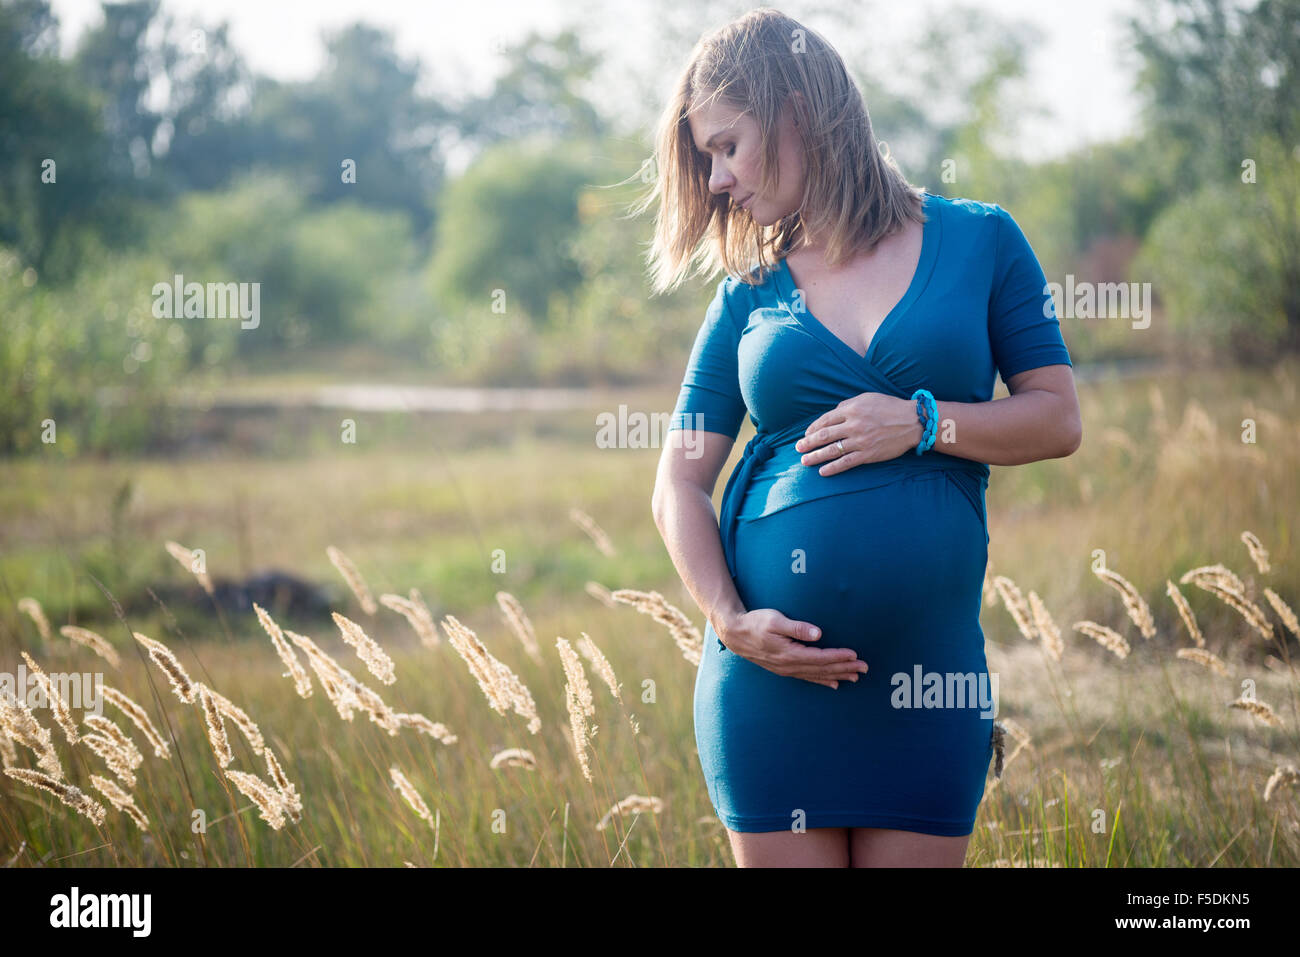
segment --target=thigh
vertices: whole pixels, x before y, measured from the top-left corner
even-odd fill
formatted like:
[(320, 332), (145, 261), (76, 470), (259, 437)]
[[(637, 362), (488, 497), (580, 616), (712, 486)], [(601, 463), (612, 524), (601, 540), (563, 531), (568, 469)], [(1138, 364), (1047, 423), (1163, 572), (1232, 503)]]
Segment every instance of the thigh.
[(962, 867), (970, 835), (956, 836), (942, 836), (903, 830), (876, 828), (853, 828), (849, 830), (850, 867)]
[(811, 828), (801, 832), (786, 830), (766, 832), (740, 832), (726, 829), (738, 867), (848, 867), (850, 863), (848, 828)]

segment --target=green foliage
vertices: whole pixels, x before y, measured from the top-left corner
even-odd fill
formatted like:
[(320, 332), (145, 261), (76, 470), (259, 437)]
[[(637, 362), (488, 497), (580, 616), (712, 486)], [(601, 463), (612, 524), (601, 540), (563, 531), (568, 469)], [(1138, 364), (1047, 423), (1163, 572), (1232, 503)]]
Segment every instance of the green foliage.
[(1267, 358), (1282, 346), (1294, 347), (1297, 321), (1295, 280), (1300, 239), (1300, 187), (1294, 177), (1295, 158), (1279, 145), (1260, 144), (1257, 182), (1210, 183), (1168, 208), (1157, 218), (1132, 269), (1134, 276), (1153, 283), (1153, 292), (1164, 302), (1175, 326), (1213, 348), (1231, 348), (1238, 358), (1248, 361)]
[[(150, 308), (149, 288), (167, 273), (158, 259), (127, 256), (83, 270), (70, 284), (53, 288), (42, 282), (32, 267), (23, 268), (14, 252), (0, 249), (0, 316), (4, 316), (0, 347), (0, 382), (4, 382), (4, 397), (0, 404), (0, 454), (35, 453), (67, 459), (81, 452), (144, 449), (168, 426), (166, 395), (190, 367), (188, 329), (181, 320), (155, 319)], [(214, 342), (204, 357), (214, 364), (224, 358), (221, 348)], [(52, 444), (41, 441), (49, 419), (54, 425)]]
[(586, 143), (560, 145), (540, 138), (490, 148), (442, 194), (435, 250), (430, 267), (431, 287), (445, 314), (465, 313), (484, 323), (499, 322), (504, 314), (493, 311), (494, 302), (502, 302), (507, 315), (520, 307), (534, 323), (545, 325), (552, 296), (571, 296), (582, 277), (569, 247), (578, 227), (577, 197), (579, 188), (591, 179), (592, 169)]
[(152, 246), (165, 251), (170, 270), (160, 280), (179, 272), (197, 281), (260, 282), (262, 321), (256, 329), (239, 330), (238, 345), (240, 353), (349, 339), (376, 322), (375, 307), (383, 301), (384, 286), (413, 265), (410, 224), (402, 214), (367, 210), (350, 201), (323, 208), (309, 208), (287, 179), (268, 175), (242, 178), (229, 190), (188, 194), (157, 218)]

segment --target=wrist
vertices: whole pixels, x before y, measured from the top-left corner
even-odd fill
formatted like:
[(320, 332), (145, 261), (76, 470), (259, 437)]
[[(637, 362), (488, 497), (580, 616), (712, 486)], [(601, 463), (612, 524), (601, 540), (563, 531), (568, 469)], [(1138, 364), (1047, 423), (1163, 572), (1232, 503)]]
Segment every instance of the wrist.
[(715, 632), (720, 638), (724, 637), (730, 630), (733, 624), (746, 613), (744, 608), (738, 605), (733, 607), (718, 609), (708, 616), (708, 620), (712, 625)]

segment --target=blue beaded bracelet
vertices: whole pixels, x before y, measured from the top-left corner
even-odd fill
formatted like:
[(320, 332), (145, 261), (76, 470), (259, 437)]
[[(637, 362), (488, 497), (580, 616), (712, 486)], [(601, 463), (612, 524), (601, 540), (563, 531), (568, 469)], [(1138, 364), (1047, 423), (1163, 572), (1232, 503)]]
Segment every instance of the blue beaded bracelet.
[(914, 451), (919, 455), (932, 448), (935, 442), (937, 422), (937, 404), (932, 394), (922, 387), (913, 393), (912, 398), (916, 401), (918, 418), (923, 426), (923, 437)]

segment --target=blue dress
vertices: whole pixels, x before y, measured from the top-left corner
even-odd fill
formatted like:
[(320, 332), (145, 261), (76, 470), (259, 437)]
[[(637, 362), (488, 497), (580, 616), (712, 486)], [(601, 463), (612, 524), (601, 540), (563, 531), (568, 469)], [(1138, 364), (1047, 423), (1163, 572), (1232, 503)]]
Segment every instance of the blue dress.
[(736, 439), (747, 412), (756, 429), (726, 485), (718, 525), (729, 570), (745, 609), (770, 608), (823, 630), (817, 648), (852, 647), (870, 668), (857, 682), (841, 681), (837, 689), (773, 673), (724, 647), (709, 623), (694, 689), (695, 744), (713, 808), (728, 829), (747, 832), (826, 827), (880, 827), (951, 836), (971, 834), (991, 758), (997, 682), (987, 671), (979, 615), (988, 541), (985, 503), (989, 466), (932, 449), (823, 476), (793, 447), (811, 422), (846, 398), (868, 391), (906, 398), (923, 386), (940, 401), (990, 402), (995, 381), (1041, 365), (1071, 364), (1042, 268), (1017, 223), (998, 205), (925, 193), (922, 250), (912, 282), (861, 356), (804, 308), (784, 260), (746, 281), (722, 278), (695, 341), (669, 427), (718, 432)]

